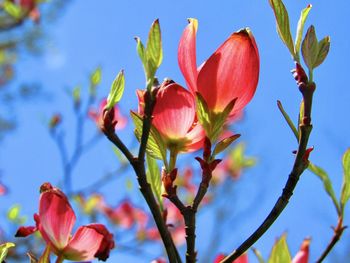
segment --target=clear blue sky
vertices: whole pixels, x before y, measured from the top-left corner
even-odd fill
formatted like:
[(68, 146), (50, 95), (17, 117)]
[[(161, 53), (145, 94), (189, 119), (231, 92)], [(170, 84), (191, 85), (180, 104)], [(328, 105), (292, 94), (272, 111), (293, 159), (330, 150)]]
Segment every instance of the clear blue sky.
[[(96, 66), (101, 65), (103, 72), (102, 84), (99, 89), (99, 95), (107, 94), (110, 84), (120, 69), (125, 69), (126, 89), (121, 105), (124, 114), (137, 107), (135, 89), (144, 87), (143, 71), (135, 50), (134, 36), (139, 36), (145, 40), (152, 21), (159, 17), (162, 30), (164, 57), (163, 63), (158, 73), (160, 79), (168, 77), (185, 84), (177, 65), (177, 44), (189, 16), (199, 19), (197, 46), (197, 64), (206, 59), (233, 31), (249, 26), (255, 36), (260, 53), (261, 65), (260, 79), (256, 94), (247, 108), (245, 120), (235, 130), (243, 135), (239, 140), (246, 141), (248, 154), (259, 157), (258, 166), (246, 173), (236, 187), (236, 193), (233, 201), (248, 202), (254, 195), (257, 201), (255, 207), (242, 217), (232, 233), (226, 231), (227, 239), (220, 240), (222, 252), (228, 252), (246, 238), (258, 225), (269, 211), (280, 193), (293, 162), (292, 151), (296, 149), (295, 139), (282, 118), (275, 103), (280, 99), (291, 116), (297, 116), (300, 95), (290, 72), (293, 66), (289, 54), (277, 35), (273, 13), (267, 1), (161, 1), (107, 1), (78, 0), (72, 2), (62, 14), (60, 19), (49, 27), (49, 43), (44, 49), (44, 55), (40, 58), (26, 56), (18, 63), (18, 77), (13, 85), (18, 85), (23, 82), (39, 82), (50, 96), (42, 101), (18, 106), (18, 129), (1, 144), (0, 163), (3, 174), (2, 179), (11, 189), (10, 195), (1, 199), (0, 213), (4, 213), (9, 205), (15, 202), (22, 204), (25, 213), (30, 215), (36, 212), (39, 185), (44, 181), (59, 182), (62, 174), (58, 152), (45, 128), (44, 121), (53, 113), (58, 111), (68, 116), (64, 124), (68, 129), (72, 124), (70, 103), (63, 89), (73, 87), (77, 84), (87, 87), (87, 76)], [(350, 145), (349, 134), (350, 127), (349, 110), (350, 92), (347, 84), (350, 41), (348, 30), (350, 3), (344, 0), (333, 1), (315, 0), (306, 27), (313, 24), (320, 39), (327, 35), (331, 35), (331, 49), (325, 63), (315, 70), (314, 80), (318, 83), (314, 99), (313, 112), (314, 127), (310, 142), (315, 148), (311, 155), (311, 160), (328, 171), (338, 194), (341, 186), (342, 172), (340, 160), (343, 153)], [(329, 199), (324, 192), (318, 178), (305, 171), (288, 207), (265, 237), (255, 245), (267, 257), (276, 237), (287, 231), (293, 255), (305, 236), (312, 236), (311, 259), (315, 259), (326, 245), (332, 234), (330, 226), (336, 224), (336, 215)], [(107, 141), (102, 141), (77, 168), (74, 183), (75, 188), (86, 185), (100, 175), (118, 166)], [(309, 2), (285, 0), (289, 12), (293, 36), (300, 12)], [(337, 262), (336, 257), (344, 256), (346, 248), (349, 256), (349, 231), (345, 231), (342, 242), (331, 255), (328, 262)], [(103, 189), (112, 203), (116, 192), (119, 199), (125, 192), (124, 185), (114, 181)], [(132, 126), (121, 136), (129, 142)], [(206, 219), (202, 216), (198, 231), (205, 231), (203, 224)], [(345, 224), (350, 223), (350, 217), (345, 217)], [(91, 135), (95, 131), (91, 124)]]

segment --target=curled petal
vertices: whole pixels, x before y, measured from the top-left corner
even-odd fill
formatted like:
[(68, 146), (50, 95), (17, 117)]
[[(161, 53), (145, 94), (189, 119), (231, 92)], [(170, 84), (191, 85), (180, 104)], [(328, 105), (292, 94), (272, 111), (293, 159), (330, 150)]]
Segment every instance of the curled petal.
[(99, 248), (95, 254), (94, 256), (100, 260), (105, 261), (106, 261), (109, 256), (110, 252), (110, 250), (114, 248), (115, 246), (114, 240), (113, 239), (113, 235), (108, 231), (104, 225), (100, 224), (89, 224), (91, 225), (86, 226), (95, 230), (100, 234), (103, 236), (102, 242), (100, 244)]
[(36, 231), (37, 231), (37, 228), (33, 226), (27, 226), (29, 227), (20, 226), (15, 235), (15, 237), (26, 237), (32, 234)]
[(67, 244), (71, 234), (72, 229), (76, 219), (74, 212), (71, 207), (68, 201), (66, 196), (59, 190), (56, 188), (52, 188), (54, 189), (44, 191), (40, 196), (39, 213), (40, 222), (38, 227), (43, 237), (47, 242), (51, 243), (54, 250), (57, 251), (62, 250)]
[(203, 147), (203, 145), (204, 139), (206, 135), (204, 130), (200, 124), (198, 123), (197, 123), (187, 135), (186, 138), (189, 142), (186, 146), (186, 152), (192, 152), (198, 150)]
[(197, 89), (196, 86), (197, 76), (196, 51), (196, 34), (198, 26), (198, 21), (195, 19), (189, 19), (189, 24), (185, 29), (180, 40), (178, 51), (178, 63), (181, 71), (185, 78), (187, 85), (190, 89), (193, 95)]
[(64, 258), (68, 260), (77, 261), (92, 260), (95, 254), (98, 250), (104, 237), (95, 230), (86, 226), (81, 226), (83, 227), (79, 227), (77, 231), (68, 244), (63, 250)]
[(198, 92), (203, 96), (210, 109), (216, 112), (222, 112), (227, 105), (234, 99), (237, 98), (234, 108), (231, 112), (232, 115), (243, 109), (243, 108), (252, 98), (255, 92), (258, 81), (259, 71), (259, 55), (255, 41), (249, 29), (245, 29), (231, 35), (215, 52), (205, 63), (201, 69), (198, 76), (197, 85)]
[(168, 139), (181, 139), (185, 137), (192, 126), (195, 118), (195, 100), (192, 94), (188, 91), (179, 85), (174, 83), (164, 87), (160, 88), (157, 94), (155, 107), (153, 113), (154, 118), (152, 123), (162, 135)]

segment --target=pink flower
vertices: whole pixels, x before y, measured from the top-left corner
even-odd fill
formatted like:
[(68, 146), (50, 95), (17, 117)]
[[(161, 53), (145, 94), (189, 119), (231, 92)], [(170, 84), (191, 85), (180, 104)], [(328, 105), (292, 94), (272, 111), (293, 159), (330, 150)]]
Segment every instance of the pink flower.
[[(205, 134), (201, 126), (197, 123), (195, 99), (191, 92), (188, 91), (181, 86), (175, 83), (169, 83), (171, 84), (161, 86), (156, 96), (156, 101), (153, 112), (153, 119), (152, 124), (159, 132), (164, 140), (166, 145), (170, 150), (174, 150), (177, 152), (192, 152), (201, 148)], [(139, 113), (142, 113), (142, 106), (143, 100), (140, 92), (138, 93), (139, 99)]]
[(308, 238), (304, 240), (301, 246), (299, 251), (295, 256), (292, 261), (292, 263), (308, 263), (309, 259), (309, 249), (310, 239)]
[(234, 33), (199, 67), (197, 67), (196, 56), (196, 35), (198, 24), (196, 19), (189, 19), (189, 24), (185, 29), (181, 38), (178, 50), (178, 62), (187, 84), (193, 94), (198, 91), (207, 103), (210, 110), (216, 113), (222, 112), (227, 105), (233, 100), (237, 98), (233, 109), (230, 115), (231, 117), (242, 110), (252, 98), (255, 92), (258, 81), (259, 73), (259, 56), (257, 47), (254, 38), (249, 29), (243, 29)]
[(39, 204), (39, 213), (34, 215), (36, 226), (26, 227), (20, 227), (15, 236), (20, 237), (28, 236), (36, 231), (40, 232), (47, 245), (50, 245), (51, 251), (61, 258), (74, 261), (84, 261), (91, 260), (95, 257), (104, 261), (109, 257), (109, 252), (114, 246), (113, 235), (108, 231), (104, 225), (100, 224), (91, 224), (79, 227), (75, 234), (71, 236), (72, 229), (76, 219), (74, 212), (70, 205), (66, 196), (59, 189), (52, 187), (50, 183), (46, 183), (41, 186), (41, 192)]
[[(92, 109), (89, 110), (88, 114), (90, 118), (94, 121), (99, 128), (103, 123), (103, 117), (104, 107), (105, 107), (107, 103), (107, 99), (103, 99), (100, 104), (98, 110)], [(127, 118), (121, 114), (121, 113), (118, 107), (116, 105), (114, 108), (114, 120), (112, 120), (116, 122), (115, 128), (116, 130), (120, 130), (124, 128), (126, 126), (127, 122)]]

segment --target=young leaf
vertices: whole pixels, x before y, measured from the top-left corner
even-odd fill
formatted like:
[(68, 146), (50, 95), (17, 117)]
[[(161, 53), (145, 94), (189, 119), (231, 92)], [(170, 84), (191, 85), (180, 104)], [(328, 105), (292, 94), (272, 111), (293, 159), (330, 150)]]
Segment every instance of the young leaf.
[(284, 234), (275, 244), (272, 249), (269, 259), (268, 258), (268, 263), (276, 263), (287, 262), (291, 262), (291, 257), (288, 246), (286, 240), (286, 235)]
[(314, 63), (314, 68), (318, 67), (319, 65), (323, 63), (323, 62), (327, 56), (330, 48), (330, 37), (328, 36), (324, 38), (318, 43), (318, 54), (315, 62)]
[(42, 255), (39, 259), (38, 263), (50, 263), (50, 245), (47, 245)]
[(99, 67), (91, 74), (90, 79), (90, 81), (93, 86), (98, 86), (96, 85), (100, 84), (101, 80), (102, 72), (100, 67)]
[[(150, 132), (148, 140), (146, 149), (148, 154), (152, 157), (156, 159), (162, 160), (166, 162), (166, 148), (164, 142), (161, 137), (159, 133), (154, 126), (152, 126)], [(131, 112), (131, 116), (135, 126), (135, 134), (138, 140), (140, 141), (142, 133), (142, 126), (143, 124), (142, 117), (135, 113), (136, 112)]]
[(282, 104), (281, 101), (278, 100), (277, 103), (277, 105), (279, 109), (282, 114), (288, 125), (291, 129), (293, 133), (297, 140), (299, 139), (299, 136), (298, 131), (295, 126), (293, 122), (287, 113), (284, 109)]
[(225, 150), (226, 148), (230, 146), (232, 142), (233, 142), (240, 137), (240, 134), (236, 134), (234, 135), (224, 139), (217, 144), (214, 149), (213, 154), (214, 156)]
[(340, 208), (336, 197), (333, 188), (332, 183), (327, 173), (320, 167), (315, 165), (310, 162), (309, 163), (308, 169), (314, 174), (320, 178), (323, 183), (325, 189), (327, 194), (329, 195), (333, 202), (333, 203), (335, 206), (338, 213), (340, 212)]
[(162, 202), (163, 200), (161, 194), (161, 186), (162, 188), (161, 175), (156, 160), (149, 155), (147, 153), (146, 157), (147, 167), (148, 167), (147, 172), (147, 179), (148, 183), (150, 183), (152, 191), (156, 197), (160, 206), (162, 206)]
[(252, 250), (255, 255), (256, 256), (259, 263), (265, 263), (265, 262), (260, 251), (258, 249), (254, 248), (252, 248)]
[(148, 77), (154, 77), (155, 72), (160, 65), (162, 61), (163, 54), (162, 53), (161, 33), (160, 28), (159, 21), (157, 18), (152, 24), (151, 28), (149, 32), (148, 38), (146, 46), (146, 53), (147, 59), (151, 65), (152, 69), (150, 70), (152, 75)]
[(206, 134), (209, 134), (210, 132), (210, 119), (209, 110), (208, 106), (206, 102), (200, 93), (196, 93), (197, 116), (198, 118), (199, 123), (200, 123), (206, 132)]
[(314, 66), (318, 56), (318, 41), (316, 35), (314, 26), (310, 26), (308, 30), (302, 43), (302, 53), (304, 60), (305, 63), (308, 67), (311, 72), (314, 68)]
[(301, 13), (300, 18), (298, 22), (296, 35), (295, 44), (295, 53), (298, 59), (298, 63), (300, 63), (299, 54), (301, 46), (302, 36), (305, 22), (312, 7), (312, 6), (310, 3), (306, 8), (301, 11)]
[(225, 107), (224, 111), (218, 114), (211, 114), (210, 117), (210, 133), (206, 135), (210, 138), (210, 139), (212, 142), (216, 141), (223, 129), (223, 127), (226, 121), (234, 106), (236, 99), (234, 99)]
[(3, 7), (4, 11), (14, 18), (17, 19), (21, 19), (23, 15), (23, 11), (22, 11), (21, 7), (12, 2), (8, 0), (5, 0), (3, 3)]
[(149, 71), (147, 63), (147, 60), (145, 48), (140, 38), (139, 37), (135, 37), (135, 39), (137, 43), (137, 52), (140, 58), (143, 65), (146, 77), (148, 77), (149, 73), (148, 73)]
[(125, 81), (124, 74), (123, 70), (121, 70), (113, 82), (111, 86), (110, 92), (107, 98), (107, 103), (106, 108), (109, 109), (113, 108), (117, 102), (119, 102), (122, 96), (124, 91)]
[(13, 243), (8, 242), (8, 243), (1, 244), (0, 247), (0, 262), (5, 262), (6, 257), (8, 253), (9, 248), (13, 247), (16, 245)]
[(343, 167), (343, 171), (344, 173), (343, 178), (343, 182), (341, 194), (341, 205), (344, 209), (345, 205), (350, 197), (350, 149), (349, 147), (345, 153), (344, 153), (342, 161)]
[(288, 13), (282, 1), (280, 0), (269, 0), (269, 2), (274, 12), (276, 20), (277, 26), (277, 30), (280, 37), (285, 44), (289, 50), (291, 55), (295, 58), (294, 47), (292, 38), (290, 30), (289, 18)]

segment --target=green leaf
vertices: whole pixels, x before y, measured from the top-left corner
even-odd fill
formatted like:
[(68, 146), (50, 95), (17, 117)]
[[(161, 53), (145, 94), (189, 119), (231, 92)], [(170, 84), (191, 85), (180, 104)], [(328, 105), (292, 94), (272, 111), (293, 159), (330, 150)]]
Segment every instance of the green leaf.
[(299, 54), (301, 46), (303, 31), (305, 22), (312, 7), (312, 6), (310, 3), (306, 8), (301, 11), (300, 18), (298, 22), (296, 35), (295, 44), (295, 53), (299, 63), (300, 63)]
[[(152, 126), (150, 132), (148, 140), (146, 149), (148, 154), (152, 157), (156, 159), (162, 160), (166, 163), (166, 147), (164, 142), (161, 136), (154, 126)], [(135, 126), (135, 134), (137, 138), (139, 141), (141, 140), (143, 121), (142, 117), (135, 113), (136, 112), (131, 112), (131, 116)]]
[(223, 129), (223, 127), (226, 121), (234, 106), (236, 99), (234, 99), (226, 106), (223, 112), (216, 114), (212, 113), (211, 115), (210, 113), (210, 133), (208, 134), (207, 135), (212, 142), (216, 141)]
[(341, 205), (343, 209), (350, 197), (350, 148), (348, 148), (346, 152), (344, 154), (342, 159), (343, 169), (344, 174), (343, 175), (343, 182), (341, 194)]
[(282, 114), (288, 125), (292, 131), (297, 140), (299, 140), (299, 135), (298, 131), (295, 126), (293, 122), (286, 111), (284, 109), (282, 104), (278, 99), (277, 104), (277, 105), (279, 109)]
[(107, 103), (106, 108), (109, 109), (113, 108), (117, 102), (119, 102), (123, 94), (125, 85), (125, 81), (124, 74), (123, 70), (121, 70), (113, 82), (111, 86), (110, 92), (107, 99)]
[(282, 1), (280, 0), (269, 0), (269, 2), (274, 12), (276, 20), (277, 26), (277, 30), (280, 37), (289, 50), (291, 55), (295, 58), (294, 47), (292, 38), (290, 30), (289, 18), (288, 13)]
[(315, 62), (314, 63), (313, 67), (315, 68), (319, 66), (319, 65), (323, 63), (323, 62), (327, 56), (330, 48), (330, 37), (328, 36), (319, 41), (318, 46), (318, 54)]
[(199, 123), (200, 123), (206, 132), (206, 134), (209, 134), (210, 132), (209, 127), (210, 129), (210, 121), (209, 110), (208, 106), (206, 102), (200, 93), (197, 92), (196, 95), (196, 101), (197, 115)]
[(3, 2), (3, 7), (4, 11), (14, 18), (17, 19), (21, 19), (23, 15), (23, 11), (20, 6), (19, 6), (12, 2), (7, 0)]
[(314, 68), (314, 66), (318, 56), (318, 42), (314, 26), (311, 25), (308, 30), (302, 43), (302, 53), (304, 60), (305, 63), (308, 67), (311, 72)]
[(152, 191), (156, 197), (160, 206), (162, 207), (163, 201), (161, 194), (161, 186), (162, 188), (161, 176), (159, 168), (155, 159), (153, 158), (148, 154), (146, 155), (147, 169), (147, 182), (150, 183)]
[(146, 46), (146, 56), (150, 66), (151, 66), (149, 74), (149, 78), (154, 77), (155, 72), (161, 64), (163, 56), (162, 51), (161, 33), (160, 28), (159, 21), (157, 18), (152, 24), (151, 28), (149, 32), (148, 38)]
[(314, 174), (320, 178), (323, 183), (324, 189), (325, 189), (327, 194), (329, 195), (333, 202), (333, 203), (335, 206), (338, 213), (340, 212), (340, 208), (338, 202), (333, 188), (332, 183), (327, 173), (320, 167), (315, 165), (310, 162), (309, 163), (308, 169)]
[(275, 244), (272, 249), (269, 259), (268, 258), (268, 263), (282, 263), (280, 262), (290, 263), (292, 259), (291, 258), (291, 257), (288, 246), (286, 240), (286, 235), (284, 234)]
[(240, 137), (240, 134), (236, 134), (234, 135), (224, 139), (217, 144), (216, 145), (213, 152), (213, 156), (214, 156), (225, 150), (228, 147), (237, 139)]
[(137, 43), (137, 52), (140, 58), (143, 65), (146, 77), (148, 76), (148, 71), (147, 59), (144, 46), (140, 38), (139, 37), (135, 37), (135, 39)]
[(96, 85), (100, 84), (101, 80), (102, 72), (100, 67), (99, 67), (91, 74), (90, 78), (91, 84), (94, 86), (98, 86)]
[(15, 247), (15, 244), (14, 243), (6, 242), (8, 243), (1, 244), (0, 247), (0, 262), (6, 261), (5, 260), (8, 253), (9, 248), (14, 247)]
[(21, 206), (19, 205), (13, 205), (8, 211), (7, 216), (9, 220), (13, 222), (17, 220), (19, 216), (21, 208)]

